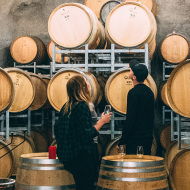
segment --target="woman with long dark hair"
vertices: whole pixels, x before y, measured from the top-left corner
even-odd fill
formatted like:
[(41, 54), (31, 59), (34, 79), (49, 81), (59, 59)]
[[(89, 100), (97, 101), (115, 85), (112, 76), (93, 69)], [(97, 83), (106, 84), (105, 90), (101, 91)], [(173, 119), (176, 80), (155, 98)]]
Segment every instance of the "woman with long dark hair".
[(72, 173), (75, 181), (76, 186), (76, 190), (94, 190), (94, 183), (96, 179), (97, 175), (97, 161), (98, 157), (97, 146), (94, 141), (94, 137), (98, 136), (98, 132), (104, 124), (109, 122), (111, 117), (111, 113), (107, 114), (103, 113), (100, 120), (94, 125), (92, 125), (91, 112), (91, 105), (90, 107), (91, 99), (91, 90), (90, 85), (86, 79), (81, 75), (77, 75), (68, 80), (67, 86), (67, 90), (68, 100), (64, 105), (61, 110), (59, 116), (59, 125), (55, 125), (55, 133), (57, 145), (57, 155), (59, 159), (64, 165), (65, 169), (66, 169)]

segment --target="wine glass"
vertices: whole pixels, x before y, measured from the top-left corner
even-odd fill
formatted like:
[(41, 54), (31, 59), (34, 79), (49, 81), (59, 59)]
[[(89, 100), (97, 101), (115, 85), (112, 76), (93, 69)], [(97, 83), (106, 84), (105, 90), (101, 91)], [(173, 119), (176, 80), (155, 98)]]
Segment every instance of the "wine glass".
[(143, 146), (137, 146), (137, 156), (138, 158), (142, 158), (144, 154)]
[(123, 158), (125, 154), (125, 145), (119, 145), (119, 147), (118, 151), (121, 158), (121, 161), (123, 161)]
[(111, 105), (106, 105), (104, 109), (104, 114), (109, 114), (107, 113), (111, 112)]

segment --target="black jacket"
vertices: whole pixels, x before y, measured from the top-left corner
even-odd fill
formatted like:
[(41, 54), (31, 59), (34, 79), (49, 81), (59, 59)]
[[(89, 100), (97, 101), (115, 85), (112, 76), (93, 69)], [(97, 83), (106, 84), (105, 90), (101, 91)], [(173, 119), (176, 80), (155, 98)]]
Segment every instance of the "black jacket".
[(122, 131), (122, 136), (120, 140), (119, 144), (126, 144), (126, 140), (136, 138), (151, 137), (153, 136), (154, 118), (154, 95), (152, 91), (149, 87), (144, 84), (137, 84), (128, 92), (127, 101), (127, 108), (126, 121)]

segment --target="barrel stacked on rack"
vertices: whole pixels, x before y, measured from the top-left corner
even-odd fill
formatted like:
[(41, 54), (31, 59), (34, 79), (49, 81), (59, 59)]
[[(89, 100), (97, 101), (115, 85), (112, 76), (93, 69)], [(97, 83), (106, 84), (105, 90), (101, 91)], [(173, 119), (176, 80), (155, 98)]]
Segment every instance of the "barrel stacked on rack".
[(13, 82), (10, 76), (9, 75), (4, 69), (0, 68), (0, 87), (1, 91), (0, 96), (0, 113), (1, 115), (4, 111), (8, 110), (12, 103), (14, 98), (14, 87)]
[[(1, 72), (0, 77), (1, 81), (0, 84), (1, 88), (0, 99), (1, 104), (0, 109), (0, 113), (3, 115), (5, 111), (9, 111), (14, 116), (20, 113), (21, 119), (25, 117), (24, 112), (29, 109), (33, 111), (38, 110), (46, 105), (46, 109), (50, 106), (47, 101), (47, 88), (48, 82), (45, 82), (42, 75), (38, 75), (30, 72), (30, 73), (18, 68), (8, 68), (4, 69), (0, 69)], [(40, 134), (32, 130), (31, 132), (32, 136), (25, 135), (21, 132), (22, 129), (17, 129), (17, 124), (13, 122), (9, 121), (6, 120), (6, 124), (10, 122), (10, 129), (11, 127), (15, 128), (13, 135), (9, 134), (9, 141), (7, 141), (3, 138), (1, 138), (0, 145), (1, 150), (0, 159), (2, 167), (0, 169), (0, 177), (9, 177), (12, 175), (16, 175), (20, 155), (27, 153), (31, 153), (39, 150), (38, 145), (36, 134)], [(1, 129), (5, 132), (9, 132), (7, 128), (3, 129), (6, 125), (1, 125)], [(45, 141), (43, 141), (42, 135), (39, 142), (43, 142), (43, 148), (45, 145), (46, 137), (44, 137)], [(48, 151), (48, 144), (42, 151)], [(24, 131), (26, 130), (23, 122), (22, 125)], [(6, 167), (3, 166), (3, 164), (6, 160)], [(19, 133), (18, 130), (21, 130)]]
[[(189, 70), (190, 63), (188, 59), (190, 47), (187, 39), (183, 34), (173, 32), (173, 33), (166, 35), (159, 45), (159, 54), (164, 66), (164, 81), (161, 85), (160, 91), (160, 95), (163, 103), (173, 111), (183, 117), (184, 121), (190, 118), (189, 101), (189, 87), (190, 83), (188, 75), (189, 77), (190, 68)], [(185, 177), (189, 169), (185, 162), (190, 158), (189, 153), (188, 143), (188, 138), (181, 136), (181, 140), (177, 139), (178, 141), (171, 141), (171, 125), (174, 131), (178, 131), (174, 122), (172, 125), (172, 121), (176, 120), (171, 118), (171, 123), (169, 124), (168, 123), (164, 125), (162, 130), (160, 133), (160, 140), (161, 144), (166, 151), (165, 154), (165, 164), (168, 174), (170, 178), (171, 185), (173, 189), (188, 189), (189, 179)], [(181, 118), (177, 118), (178, 122), (181, 122)], [(179, 149), (179, 141), (181, 145), (181, 150)], [(185, 130), (183, 133), (185, 134)], [(183, 128), (183, 126), (180, 127)]]
[[(107, 40), (107, 48), (110, 48), (110, 43), (114, 43), (117, 48), (140, 48), (144, 47), (145, 42), (149, 45), (149, 55), (151, 59), (156, 47), (156, 39), (157, 25), (154, 16), (150, 10), (145, 6), (137, 2), (131, 2), (120, 3), (115, 7), (111, 11), (108, 16), (106, 20), (105, 27), (105, 31), (103, 26), (93, 11), (86, 6), (76, 3), (66, 3), (59, 6), (51, 13), (48, 24), (48, 28), (49, 34), (54, 43), (58, 46), (63, 49), (69, 49), (84, 48), (85, 43), (89, 45), (89, 49), (101, 49), (105, 47)], [(88, 2), (85, 3), (88, 5)]]
[(189, 100), (189, 95), (190, 87), (189, 89), (190, 81), (188, 75), (189, 75), (190, 69), (190, 61), (188, 60), (178, 63), (177, 65), (172, 71), (169, 77), (167, 82), (162, 86), (161, 91), (161, 97), (164, 104), (168, 106), (175, 112), (181, 115), (181, 116), (189, 118), (190, 117)]

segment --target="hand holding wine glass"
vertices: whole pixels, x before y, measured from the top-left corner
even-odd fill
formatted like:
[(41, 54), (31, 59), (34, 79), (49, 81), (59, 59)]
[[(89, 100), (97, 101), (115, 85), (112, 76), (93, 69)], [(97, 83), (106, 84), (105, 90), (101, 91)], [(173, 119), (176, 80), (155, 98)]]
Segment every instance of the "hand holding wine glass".
[(103, 119), (104, 124), (109, 123), (111, 119), (112, 114), (111, 110), (111, 106), (110, 105), (106, 105), (104, 111), (101, 116), (102, 121)]

